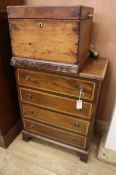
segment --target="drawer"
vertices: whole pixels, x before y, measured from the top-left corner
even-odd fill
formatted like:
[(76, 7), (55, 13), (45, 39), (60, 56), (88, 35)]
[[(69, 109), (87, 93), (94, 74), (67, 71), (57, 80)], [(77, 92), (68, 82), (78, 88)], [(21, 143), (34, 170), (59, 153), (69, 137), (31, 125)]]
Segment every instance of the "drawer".
[(38, 91), (31, 90), (23, 88), (20, 88), (20, 92), (21, 100), (22, 102), (26, 102), (32, 104), (49, 109), (73, 115), (88, 119), (90, 119), (92, 112), (92, 104), (85, 102), (83, 102), (83, 106), (82, 110), (80, 110), (76, 109), (76, 100), (75, 100), (68, 98), (55, 95), (47, 93), (45, 93)]
[(65, 143), (75, 147), (85, 148), (86, 140), (86, 138), (82, 136), (76, 135), (78, 134), (73, 134), (69, 132), (67, 132), (63, 130), (55, 128), (45, 125), (35, 122), (34, 122), (30, 120), (26, 120), (25, 118), (24, 122), (24, 126), (25, 130), (29, 131), (30, 132), (34, 133), (47, 138), (62, 142), (63, 143)]
[(53, 20), (47, 19), (11, 19), (9, 20), (10, 24), (10, 28), (12, 40), (12, 47), (13, 55), (19, 57), (26, 58), (30, 58), (49, 61), (53, 61), (67, 63), (76, 63), (77, 61), (77, 54), (78, 46), (77, 48), (78, 42), (78, 36), (75, 31), (78, 31), (78, 21), (76, 20), (59, 20), (51, 19)]
[(82, 97), (83, 99), (92, 100), (93, 100), (95, 91), (95, 82), (91, 81), (83, 80), (81, 79), (68, 77), (62, 76), (46, 73), (33, 71), (21, 69), (17, 69), (19, 70), (17, 71), (19, 84), (22, 85), (31, 87), (39, 89), (47, 90), (59, 93), (66, 95), (68, 95), (74, 97), (79, 97), (80, 91), (80, 89), (83, 89), (84, 94)]
[(47, 110), (41, 108), (26, 104), (22, 104), (23, 111), (24, 117), (26, 117), (30, 119), (32, 119), (36, 121), (39, 121), (44, 122), (48, 124), (49, 124), (62, 128), (72, 131), (77, 132), (83, 134), (87, 134), (89, 125), (89, 122), (82, 120), (70, 117), (66, 115), (61, 114)]

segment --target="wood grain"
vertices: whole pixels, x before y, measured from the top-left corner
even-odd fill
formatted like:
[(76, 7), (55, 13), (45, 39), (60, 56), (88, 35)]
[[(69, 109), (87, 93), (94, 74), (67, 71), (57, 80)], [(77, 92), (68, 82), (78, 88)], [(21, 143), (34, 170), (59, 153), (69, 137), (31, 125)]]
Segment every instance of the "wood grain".
[(78, 64), (67, 64), (59, 62), (47, 61), (41, 60), (37, 60), (25, 58), (16, 57), (12, 57), (11, 61), (11, 65), (14, 66), (18, 67), (31, 69), (38, 70), (42, 71), (55, 72), (66, 74), (66, 73), (69, 74), (76, 74), (77, 76), (78, 71), (79, 73), (80, 67)]
[(84, 65), (79, 74), (78, 75), (78, 71), (79, 67), (77, 65), (71, 64), (61, 64), (53, 62), (41, 61), (38, 60), (36, 61), (32, 59), (28, 59), (16, 57), (12, 57), (11, 64), (13, 66), (18, 66), (16, 67), (25, 69), (24, 68), (42, 71), (49, 72), (54, 72), (62, 74), (62, 73), (65, 74), (74, 76), (75, 75), (77, 77), (85, 77), (91, 79), (104, 80), (107, 69), (108, 63), (108, 59), (98, 57), (97, 59), (91, 58), (87, 59)]
[(30, 119), (35, 120), (37, 122), (42, 122), (46, 123), (50, 125), (56, 126), (56, 127), (65, 129), (69, 131), (75, 132), (86, 135), (88, 132), (89, 122), (82, 120), (80, 120), (76, 118), (69, 117), (68, 115), (64, 115), (47, 110), (41, 108), (26, 104), (22, 104), (23, 112), (24, 117)]
[(78, 98), (80, 93), (80, 89), (83, 88), (84, 96), (83, 94), (82, 99), (86, 99), (91, 101), (94, 99), (94, 95), (96, 86), (95, 87), (95, 82), (86, 80), (84, 80), (77, 78), (73, 78), (65, 76), (56, 75), (42, 72), (30, 71), (32, 70), (17, 69), (19, 85), (21, 85), (38, 89), (48, 90), (52, 92), (60, 93), (61, 94), (70, 96)]
[[(79, 41), (78, 48), (79, 51), (78, 56), (78, 62), (82, 62), (80, 61), (84, 59), (82, 58), (87, 58), (89, 56), (89, 52), (91, 41), (92, 24), (92, 18), (84, 20), (80, 20), (80, 24), (79, 29), (80, 33), (79, 35), (79, 39), (78, 43)], [(83, 69), (83, 66), (82, 67)]]
[[(78, 30), (78, 22), (69, 20), (68, 21), (64, 20), (37, 20), (26, 19), (24, 20), (18, 20), (12, 19), (14, 20), (9, 20), (10, 26), (12, 47), (13, 55), (19, 57), (30, 58), (49, 61), (54, 61), (66, 63), (76, 63), (77, 61), (77, 54), (78, 36), (76, 33)], [(43, 26), (42, 28), (38, 25), (42, 24)]]
[(83, 109), (81, 110), (76, 109), (76, 100), (71, 99), (69, 98), (58, 96), (52, 94), (44, 93), (39, 91), (29, 90), (24, 88), (20, 88), (20, 97), (22, 102), (26, 102), (31, 104), (35, 104), (36, 105), (47, 109), (51, 109), (52, 110), (61, 112), (79, 117), (85, 118), (86, 119), (90, 119), (92, 115), (93, 109), (93, 107), (91, 103), (83, 102)]
[(83, 67), (79, 74), (80, 77), (87, 77), (100, 80), (104, 80), (107, 72), (108, 64), (108, 59), (104, 58), (101, 58), (99, 57), (95, 59), (93, 58), (87, 59), (84, 66)]
[(79, 6), (69, 7), (53, 7), (49, 6), (45, 7), (35, 6), (37, 7), (21, 6), (12, 6), (7, 8), (11, 35), (11, 40), (12, 46), (13, 56), (17, 57), (21, 57), (40, 60), (52, 61), (56, 62), (73, 64), (77, 64), (81, 67), (89, 54), (90, 42), (92, 18), (93, 12), (93, 8), (83, 7)]

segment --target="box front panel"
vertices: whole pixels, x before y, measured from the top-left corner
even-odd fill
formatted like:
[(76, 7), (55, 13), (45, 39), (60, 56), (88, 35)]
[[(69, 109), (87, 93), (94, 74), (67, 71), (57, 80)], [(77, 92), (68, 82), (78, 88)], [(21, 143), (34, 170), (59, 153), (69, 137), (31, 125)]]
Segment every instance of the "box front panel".
[(34, 19), (10, 19), (9, 21), (10, 25), (11, 39), (13, 55), (17, 57), (30, 58), (42, 60), (54, 61), (58, 62), (69, 63), (76, 63), (77, 61), (77, 57), (78, 49), (77, 51), (78, 39), (78, 35), (77, 35), (79, 23), (77, 20), (62, 20)]

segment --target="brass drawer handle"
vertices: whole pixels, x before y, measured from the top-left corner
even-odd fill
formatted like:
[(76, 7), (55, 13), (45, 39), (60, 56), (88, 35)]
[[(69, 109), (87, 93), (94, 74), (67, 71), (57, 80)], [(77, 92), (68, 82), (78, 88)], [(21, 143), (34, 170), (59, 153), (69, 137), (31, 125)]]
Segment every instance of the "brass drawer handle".
[(74, 125), (76, 128), (80, 128), (80, 124), (78, 123), (74, 123)]
[(32, 95), (31, 94), (27, 94), (27, 99), (30, 100), (32, 99)]
[(31, 80), (30, 79), (30, 76), (26, 75), (25, 75), (24, 79), (27, 81)]
[(33, 110), (29, 110), (29, 115), (33, 115)]
[(76, 143), (80, 142), (79, 141), (78, 139), (74, 138), (73, 137), (73, 142)]
[(34, 129), (34, 125), (32, 124), (30, 125), (31, 129)]
[(37, 23), (37, 26), (41, 28), (43, 27), (43, 24), (41, 23)]

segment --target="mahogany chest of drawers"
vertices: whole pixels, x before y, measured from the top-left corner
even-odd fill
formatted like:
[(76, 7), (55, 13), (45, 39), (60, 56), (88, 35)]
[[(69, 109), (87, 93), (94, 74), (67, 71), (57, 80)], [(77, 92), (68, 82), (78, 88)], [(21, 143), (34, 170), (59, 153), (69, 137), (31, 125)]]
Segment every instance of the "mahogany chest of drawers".
[(23, 58), (34, 59), (43, 61), (49, 61), (69, 64), (77, 66), (77, 72), (82, 66), (89, 53), (90, 42), (91, 28), (93, 12), (93, 8), (81, 6), (67, 7), (41, 7), (16, 6), (12, 7), (8, 7), (9, 26), (11, 34), (11, 40), (13, 56)]
[[(36, 137), (62, 146), (76, 151), (79, 153), (81, 160), (87, 161), (91, 139), (93, 131), (93, 127), (100, 89), (101, 83), (104, 78), (108, 62), (104, 59), (99, 58), (95, 60), (93, 59), (88, 59), (84, 66), (82, 70), (78, 75), (60, 74), (48, 71), (40, 71), (32, 67), (20, 66), (15, 64), (16, 68), (17, 86), (18, 86), (19, 98), (20, 105), (23, 124), (24, 127), (22, 133), (23, 139), (28, 141), (32, 137)], [(81, 90), (83, 90), (82, 101), (82, 109), (77, 109), (76, 105)]]
[[(76, 63), (80, 63), (86, 56), (88, 52), (90, 37), (87, 37), (90, 35), (91, 17), (94, 9), (80, 6), (68, 8), (60, 7), (40, 7), (9, 7), (8, 10), (9, 23), (11, 35), (11, 40), (13, 53), (13, 57), (10, 63), (15, 67), (20, 106), (23, 125), (22, 135), (24, 140), (28, 140), (32, 137), (36, 137), (62, 146), (77, 151), (79, 154), (82, 161), (87, 161), (88, 155), (93, 129), (95, 114), (97, 106), (101, 83), (104, 78), (108, 62), (104, 59), (99, 58), (95, 60), (93, 59), (87, 59), (81, 71), (77, 75), (78, 69)], [(76, 106), (80, 97), (82, 101), (80, 109)], [(82, 28), (81, 29), (78, 34), (78, 28)]]

